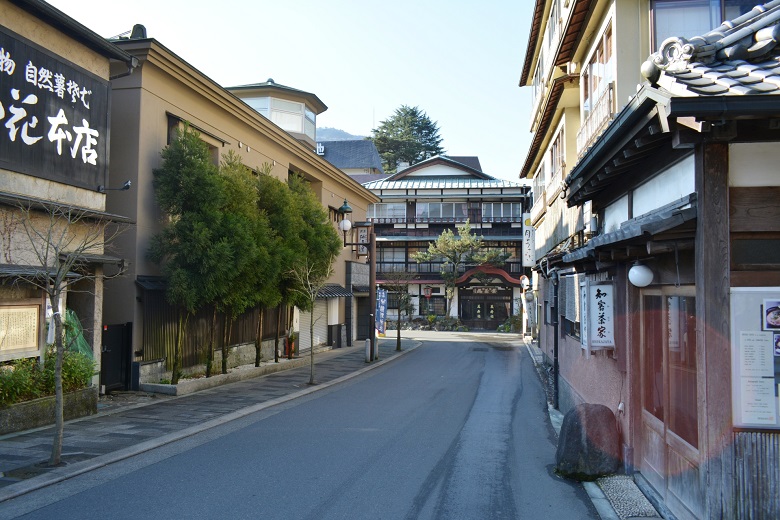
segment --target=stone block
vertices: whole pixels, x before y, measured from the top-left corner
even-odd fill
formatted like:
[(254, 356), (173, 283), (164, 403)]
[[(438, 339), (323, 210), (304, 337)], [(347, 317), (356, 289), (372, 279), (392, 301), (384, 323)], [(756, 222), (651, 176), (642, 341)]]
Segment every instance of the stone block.
[(596, 404), (580, 404), (566, 414), (562, 424), (556, 454), (556, 471), (561, 475), (571, 479), (590, 481), (602, 476), (616, 473), (619, 463), (619, 443), (617, 426), (614, 414), (607, 406)]

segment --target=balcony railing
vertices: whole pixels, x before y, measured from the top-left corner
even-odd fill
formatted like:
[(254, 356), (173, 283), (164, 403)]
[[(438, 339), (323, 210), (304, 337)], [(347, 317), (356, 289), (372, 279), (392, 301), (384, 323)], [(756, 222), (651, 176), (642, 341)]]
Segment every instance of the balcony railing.
[[(427, 228), (389, 228), (375, 227), (375, 232), (377, 237), (437, 237), (441, 235), (443, 227)], [(521, 238), (523, 230), (519, 227), (509, 227), (502, 226), (483, 229), (472, 227), (472, 234), (486, 236), (518, 237)], [(522, 218), (517, 218), (514, 222), (521, 222)]]
[(464, 223), (469, 219), (471, 224), (488, 223), (505, 223), (522, 222), (522, 215), (517, 215), (508, 217), (491, 217), (483, 216), (480, 218), (469, 218), (468, 216), (446, 217), (417, 217), (413, 218), (397, 217), (369, 217), (367, 220), (376, 224), (457, 224)]
[[(431, 262), (417, 263), (413, 261), (408, 262), (398, 261), (377, 261), (377, 274), (381, 274), (402, 272), (409, 273), (413, 275), (424, 275), (427, 277), (433, 276), (435, 279), (440, 277), (442, 262)], [(524, 273), (522, 261), (508, 261), (500, 267), (510, 274), (517, 278)], [(463, 273), (475, 266), (469, 265), (460, 267), (459, 274)]]
[(577, 135), (577, 148), (579, 158), (592, 145), (614, 116), (614, 84), (610, 83), (607, 89), (596, 102), (591, 112), (580, 129)]

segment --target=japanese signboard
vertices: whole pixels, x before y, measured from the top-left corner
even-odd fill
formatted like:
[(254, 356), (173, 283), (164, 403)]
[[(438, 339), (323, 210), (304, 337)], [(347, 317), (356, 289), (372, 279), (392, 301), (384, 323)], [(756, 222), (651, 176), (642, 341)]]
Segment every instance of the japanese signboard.
[(14, 359), (37, 354), (39, 346), (39, 319), (40, 305), (21, 305), (17, 306), (0, 306), (0, 360)]
[[(369, 235), (370, 227), (368, 226), (356, 224), (358, 238), (357, 242), (360, 244), (369, 244)], [(368, 250), (367, 246), (359, 245), (357, 252), (358, 256), (364, 256), (368, 255)]]
[(380, 288), (376, 292), (376, 329), (379, 334), (385, 334), (385, 323), (387, 315), (388, 301), (388, 291)]
[(109, 82), (69, 62), (0, 26), (0, 168), (91, 189), (105, 183), (108, 165)]
[(580, 301), (581, 309), (581, 346), (588, 351), (609, 348), (614, 348), (614, 294), (612, 282), (599, 282), (588, 280), (580, 284), (581, 297)]
[(522, 251), (522, 263), (523, 267), (533, 267), (535, 264), (535, 229), (531, 223), (530, 213), (523, 213), (523, 228)]

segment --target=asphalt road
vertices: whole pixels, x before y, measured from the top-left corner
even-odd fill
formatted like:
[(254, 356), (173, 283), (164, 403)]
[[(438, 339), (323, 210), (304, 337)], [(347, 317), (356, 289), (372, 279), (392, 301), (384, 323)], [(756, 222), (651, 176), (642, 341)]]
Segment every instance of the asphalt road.
[(489, 337), (464, 333), (460, 341), (428, 342), (397, 360), (347, 382), (224, 425), (201, 434), (7, 502), (0, 508), (0, 518), (51, 519), (201, 519), (224, 518), (249, 519), (582, 519), (599, 518), (581, 486), (556, 477), (552, 471), (555, 451), (554, 434), (547, 418), (545, 397), (525, 347), (478, 342)]

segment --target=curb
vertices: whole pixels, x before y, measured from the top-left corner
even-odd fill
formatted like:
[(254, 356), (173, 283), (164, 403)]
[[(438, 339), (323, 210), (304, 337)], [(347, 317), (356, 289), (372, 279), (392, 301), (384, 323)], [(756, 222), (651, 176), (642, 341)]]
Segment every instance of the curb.
[(274, 406), (299, 398), (344, 382), (399, 358), (419, 347), (421, 343), (417, 341), (392, 357), (380, 360), (363, 368), (330, 381), (241, 409), (192, 427), (154, 439), (146, 441), (124, 449), (60, 468), (56, 468), (43, 475), (29, 479), (0, 490), (0, 503), (89, 472), (194, 435)]

